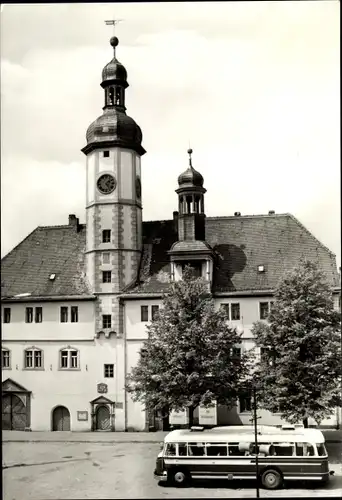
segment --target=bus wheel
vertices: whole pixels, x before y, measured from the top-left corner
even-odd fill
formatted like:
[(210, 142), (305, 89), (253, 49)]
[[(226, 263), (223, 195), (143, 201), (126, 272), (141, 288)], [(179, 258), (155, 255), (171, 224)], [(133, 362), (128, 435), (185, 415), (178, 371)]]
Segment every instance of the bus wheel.
[(275, 489), (279, 488), (282, 483), (282, 478), (281, 474), (277, 471), (276, 470), (268, 469), (263, 473), (261, 478), (263, 486), (268, 489)]
[(188, 482), (189, 478), (187, 474), (184, 470), (178, 469), (174, 469), (176, 470), (170, 471), (170, 479), (174, 486), (181, 487), (185, 486)]

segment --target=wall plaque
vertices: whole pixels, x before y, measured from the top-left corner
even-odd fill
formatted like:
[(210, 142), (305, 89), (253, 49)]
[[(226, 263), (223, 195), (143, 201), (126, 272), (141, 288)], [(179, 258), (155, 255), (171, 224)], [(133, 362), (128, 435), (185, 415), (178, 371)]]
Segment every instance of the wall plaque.
[(88, 411), (77, 411), (77, 420), (80, 421), (88, 421)]
[(107, 384), (103, 383), (99, 383), (98, 385), (97, 383), (97, 392), (103, 394), (103, 393), (107, 393), (108, 392), (108, 388)]

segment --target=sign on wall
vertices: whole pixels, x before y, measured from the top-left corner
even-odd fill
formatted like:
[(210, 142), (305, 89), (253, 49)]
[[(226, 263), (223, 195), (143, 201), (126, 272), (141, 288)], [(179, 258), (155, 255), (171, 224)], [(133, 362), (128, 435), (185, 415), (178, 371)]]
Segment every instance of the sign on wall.
[(106, 393), (108, 392), (108, 388), (107, 384), (103, 383), (99, 383), (98, 385), (97, 383), (97, 392), (100, 393)]
[(169, 417), (169, 423), (172, 425), (187, 425), (189, 421), (188, 417), (188, 413), (187, 410), (178, 411), (178, 412), (172, 410)]
[(217, 405), (216, 400), (213, 404), (206, 408), (202, 407), (204, 406), (199, 406), (199, 425), (217, 425)]
[(88, 421), (88, 411), (77, 411), (77, 420), (80, 421)]

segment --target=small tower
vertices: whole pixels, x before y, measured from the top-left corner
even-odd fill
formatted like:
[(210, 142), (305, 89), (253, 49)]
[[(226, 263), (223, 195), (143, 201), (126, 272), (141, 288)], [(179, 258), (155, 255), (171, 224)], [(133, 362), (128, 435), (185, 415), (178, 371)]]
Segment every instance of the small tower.
[[(126, 68), (116, 59), (116, 51), (119, 41), (115, 36), (109, 40), (114, 52), (114, 58), (103, 68), (101, 86), (104, 91), (104, 102), (103, 113), (88, 127), (86, 135), (87, 145), (81, 150), (87, 157), (86, 227), (86, 274), (94, 294), (99, 294), (99, 308), (97, 316), (97, 332), (102, 329), (106, 334), (111, 330), (120, 331), (119, 312), (116, 297), (123, 289), (136, 280), (142, 249), (141, 165), (140, 160), (145, 151), (142, 145), (142, 131), (133, 119), (126, 114), (125, 93), (128, 86)], [(102, 320), (105, 314), (106, 321)]]
[(205, 240), (205, 227), (204, 196), (206, 190), (203, 186), (204, 181), (202, 175), (192, 167), (192, 156), (193, 150), (189, 148), (189, 168), (178, 177), (179, 188), (175, 191), (178, 195), (179, 206), (178, 219), (178, 242), (174, 243), (169, 252), (171, 260), (171, 278), (176, 280), (181, 278), (184, 266), (191, 265), (197, 275), (203, 277), (210, 285), (212, 281), (212, 276), (214, 252)]
[(202, 175), (192, 167), (192, 149), (188, 149), (189, 159), (189, 166), (186, 171), (181, 174), (178, 178), (179, 187), (176, 191), (179, 199), (179, 209), (178, 222), (179, 240), (205, 240), (205, 224), (204, 201), (204, 194), (206, 190), (203, 186), (204, 181)]

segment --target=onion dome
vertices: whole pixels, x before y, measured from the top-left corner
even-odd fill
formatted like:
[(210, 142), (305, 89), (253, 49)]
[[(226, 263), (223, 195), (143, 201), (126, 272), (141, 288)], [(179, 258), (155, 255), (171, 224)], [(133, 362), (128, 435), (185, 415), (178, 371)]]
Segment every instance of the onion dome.
[(85, 155), (95, 149), (117, 146), (131, 149), (142, 155), (146, 152), (142, 146), (142, 133), (140, 128), (133, 119), (126, 114), (125, 99), (125, 90), (128, 86), (127, 77), (127, 72), (123, 65), (116, 58), (115, 50), (119, 42), (117, 37), (112, 37), (110, 43), (114, 50), (114, 57), (104, 68), (102, 74), (102, 81), (101, 85), (104, 90), (104, 101), (103, 114), (94, 121), (88, 128), (86, 134), (87, 145), (81, 150)]
[(193, 168), (192, 163), (191, 155), (193, 151), (192, 149), (188, 149), (189, 159), (189, 168), (178, 177), (178, 181), (179, 187), (203, 187), (203, 184), (204, 180), (202, 175), (197, 171)]
[(118, 38), (114, 36), (110, 39), (110, 43), (114, 50), (114, 56), (112, 60), (105, 66), (102, 72), (102, 86), (104, 86), (106, 82), (120, 83), (124, 88), (128, 87), (127, 78), (127, 72), (124, 66), (117, 60), (116, 56), (116, 52), (115, 50), (119, 42)]
[(130, 147), (135, 144), (141, 147), (142, 137), (142, 133), (140, 128), (133, 119), (124, 112), (114, 107), (104, 109), (102, 116), (98, 117), (88, 128), (86, 134), (87, 144), (108, 141), (115, 141), (119, 145)]

